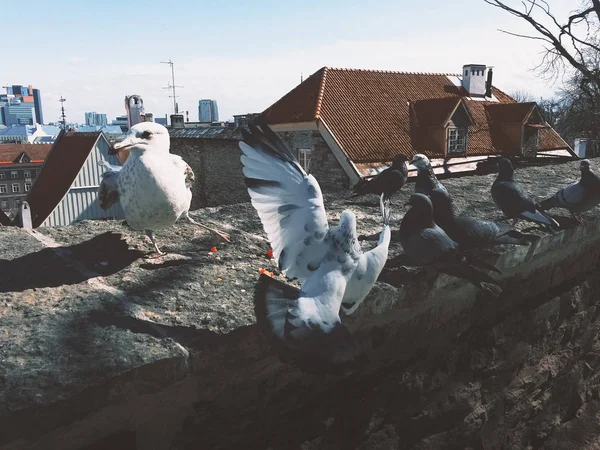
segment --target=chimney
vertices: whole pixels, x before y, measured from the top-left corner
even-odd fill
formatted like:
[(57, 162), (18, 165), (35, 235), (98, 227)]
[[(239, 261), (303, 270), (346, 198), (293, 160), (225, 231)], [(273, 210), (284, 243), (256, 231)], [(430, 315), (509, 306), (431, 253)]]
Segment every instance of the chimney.
[(493, 68), (489, 67), (487, 76), (486, 87), (485, 97), (487, 97), (491, 98), (492, 96), (492, 88)]
[(171, 127), (174, 128), (183, 128), (185, 127), (184, 122), (184, 118), (183, 114), (174, 114), (170, 116), (171, 118)]
[(486, 93), (486, 81), (485, 76), (486, 66), (481, 64), (468, 64), (463, 66), (462, 75), (462, 87), (468, 92), (470, 96), (477, 97), (483, 97)]

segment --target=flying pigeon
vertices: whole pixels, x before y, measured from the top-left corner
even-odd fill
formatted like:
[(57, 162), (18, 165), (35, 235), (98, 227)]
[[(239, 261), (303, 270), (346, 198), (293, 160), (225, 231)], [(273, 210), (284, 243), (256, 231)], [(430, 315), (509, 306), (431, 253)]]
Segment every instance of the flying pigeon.
[(415, 186), (415, 193), (420, 193), (430, 196), (432, 189), (439, 189), (447, 192), (446, 188), (441, 183), (437, 178), (431, 166), (429, 159), (424, 154), (416, 154), (413, 158), (410, 163), (418, 169)]
[(411, 195), (407, 204), (412, 206), (406, 213), (401, 223), (400, 230), (400, 240), (406, 256), (413, 262), (419, 265), (435, 264), (443, 272), (456, 277), (465, 279), (484, 291), (496, 296), (503, 291), (496, 283), (494, 279), (484, 273), (477, 270), (474, 266), (478, 266), (486, 270), (492, 270), (499, 272), (496, 268), (481, 261), (474, 261), (467, 263), (459, 251), (459, 245), (446, 234), (433, 220), (433, 208), (431, 200), (424, 194), (417, 193)]
[(575, 220), (582, 223), (581, 213), (585, 212), (600, 204), (600, 179), (591, 169), (589, 160), (585, 159), (580, 162), (581, 178), (579, 181), (568, 186), (560, 190), (553, 196), (541, 202), (539, 207), (543, 210), (547, 210), (553, 208), (562, 208), (567, 209)]
[(394, 159), (391, 166), (387, 168), (368, 181), (362, 180), (354, 186), (353, 191), (358, 195), (371, 194), (384, 195), (384, 200), (388, 200), (403, 187), (407, 180), (408, 176), (407, 158), (403, 155), (397, 155)]
[(536, 205), (532, 199), (528, 196), (519, 184), (514, 181), (514, 170), (511, 161), (506, 158), (499, 158), (498, 163), (498, 175), (491, 188), (491, 193), (493, 200), (506, 217), (513, 220), (513, 226), (521, 219), (530, 221), (547, 226), (551, 229), (555, 228), (559, 228), (559, 224), (549, 216), (538, 210)]
[(450, 238), (458, 244), (461, 249), (490, 246), (500, 244), (529, 245), (531, 242), (525, 238), (522, 234), (511, 227), (507, 225), (500, 225), (494, 222), (477, 219), (463, 215), (457, 217), (455, 214), (453, 201), (451, 197), (441, 190), (435, 188), (431, 194), (430, 198), (433, 205), (433, 214), (434, 222), (444, 230)]
[(154, 231), (170, 227), (181, 217), (191, 223), (206, 229), (224, 240), (229, 241), (229, 236), (195, 221), (188, 216), (192, 195), (190, 187), (194, 179), (193, 171), (180, 156), (169, 153), (170, 144), (168, 130), (162, 125), (152, 122), (141, 122), (130, 128), (124, 140), (116, 144), (109, 150), (109, 154), (115, 154), (125, 149), (131, 150), (123, 166), (119, 168), (105, 164), (106, 171), (102, 175), (102, 181), (99, 188), (99, 201), (102, 208), (107, 209), (119, 200), (127, 222), (132, 228), (145, 231), (156, 250), (156, 256), (162, 255), (153, 235)]
[(293, 155), (269, 126), (258, 121), (260, 127), (250, 124), (250, 133), (243, 129), (243, 139), (239, 145), (243, 154), (241, 158), (245, 180), (252, 203), (260, 218), (273, 249), (273, 255), (283, 273), (291, 278), (299, 278), (301, 289), (294, 288), (267, 276), (260, 277), (255, 294), (255, 309), (258, 324), (280, 351), (301, 366), (339, 367), (356, 360), (359, 352), (357, 343), (341, 321), (339, 313), (341, 307), (348, 313), (353, 312), (368, 294), (378, 277), (387, 259), (391, 233), (389, 225), (389, 208), (380, 196), (380, 204), (384, 223), (378, 245), (364, 254), (357, 239), (355, 215), (349, 211), (342, 212), (338, 225), (329, 227), (320, 187), (315, 178), (305, 172)]

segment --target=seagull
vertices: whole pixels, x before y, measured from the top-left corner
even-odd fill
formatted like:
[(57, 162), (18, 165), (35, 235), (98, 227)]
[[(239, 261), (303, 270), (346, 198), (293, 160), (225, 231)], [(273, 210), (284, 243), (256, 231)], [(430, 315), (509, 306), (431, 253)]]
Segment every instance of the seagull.
[(477, 219), (463, 215), (456, 217), (452, 198), (443, 191), (438, 189), (434, 189), (431, 194), (430, 198), (433, 205), (433, 214), (434, 222), (444, 230), (450, 238), (456, 242), (461, 249), (490, 246), (498, 244), (504, 244), (527, 245), (532, 244), (522, 234), (513, 228), (507, 225), (500, 225), (494, 222)]
[(195, 221), (188, 216), (192, 195), (190, 187), (195, 178), (191, 167), (179, 156), (169, 153), (170, 144), (168, 130), (162, 125), (152, 122), (141, 122), (130, 128), (124, 140), (114, 145), (108, 153), (112, 155), (128, 148), (130, 152), (128, 158), (122, 167), (111, 166), (104, 162), (106, 170), (102, 175), (102, 179), (99, 189), (99, 201), (102, 208), (107, 209), (119, 200), (127, 222), (135, 230), (145, 230), (156, 251), (156, 256), (163, 256), (152, 232), (172, 226), (181, 216), (188, 222), (208, 230), (228, 242), (229, 236)]
[(549, 227), (550, 229), (559, 228), (559, 224), (553, 219), (539, 210), (534, 202), (526, 193), (519, 184), (514, 181), (514, 170), (511, 161), (506, 158), (498, 158), (498, 175), (491, 188), (491, 193), (493, 200), (506, 217), (513, 220), (513, 227), (521, 219), (531, 221)]
[(430, 161), (424, 154), (416, 154), (413, 158), (410, 163), (418, 169), (418, 173), (415, 185), (415, 193), (420, 193), (430, 196), (432, 189), (441, 189), (447, 193), (446, 189), (437, 178), (431, 166)]
[(340, 368), (356, 360), (359, 353), (358, 345), (348, 330), (341, 322), (340, 309), (349, 314), (355, 311), (374, 285), (386, 262), (391, 235), (389, 224), (389, 208), (380, 197), (383, 226), (378, 244), (373, 250), (363, 253), (357, 238), (355, 215), (350, 211), (343, 211), (337, 226), (328, 225), (321, 189), (316, 179), (305, 172), (292, 153), (272, 130), (260, 120), (249, 126), (250, 132), (242, 129), (243, 139), (239, 144), (243, 154), (241, 158), (245, 180), (252, 203), (260, 218), (273, 249), (273, 254), (281, 271), (289, 278), (297, 278), (301, 283), (300, 290), (263, 274), (259, 279), (254, 298), (257, 322), (284, 358), (288, 356), (300, 367)]
[(406, 256), (413, 262), (419, 265), (425, 265), (434, 264), (443, 272), (456, 277), (465, 279), (485, 292), (498, 296), (502, 291), (493, 278), (477, 270), (475, 266), (488, 270), (499, 272), (495, 267), (479, 260), (467, 262), (463, 260), (463, 256), (459, 251), (459, 245), (447, 235), (445, 231), (436, 224), (433, 219), (433, 207), (430, 198), (423, 194), (416, 193), (411, 195), (407, 204), (411, 207), (406, 213), (401, 223), (400, 230), (400, 240)]
[(399, 154), (392, 160), (392, 165), (384, 170), (368, 181), (362, 180), (354, 186), (353, 191), (358, 195), (362, 195), (371, 193), (374, 194), (383, 195), (384, 201), (389, 201), (393, 195), (401, 189), (406, 183), (408, 177), (407, 156)]
[(579, 181), (568, 186), (560, 190), (553, 196), (541, 202), (539, 207), (543, 210), (547, 210), (553, 208), (563, 208), (568, 210), (573, 218), (580, 223), (584, 223), (580, 213), (585, 212), (600, 204), (600, 179), (591, 169), (589, 160), (585, 159), (580, 162), (581, 177)]

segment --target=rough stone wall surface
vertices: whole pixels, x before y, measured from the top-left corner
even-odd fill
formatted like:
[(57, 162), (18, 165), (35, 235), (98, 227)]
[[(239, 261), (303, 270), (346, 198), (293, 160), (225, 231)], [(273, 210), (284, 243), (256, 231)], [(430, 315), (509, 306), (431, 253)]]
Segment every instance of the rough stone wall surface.
[(237, 140), (215, 139), (194, 139), (176, 138), (171, 140), (171, 153), (179, 155), (189, 164), (196, 176), (196, 180), (192, 188), (193, 195), (191, 209), (193, 210), (203, 207), (238, 203), (248, 201), (249, 197), (243, 179), (240, 158), (241, 153), (239, 149)]
[(299, 149), (305, 149), (307, 148), (312, 150), (310, 165), (309, 169), (311, 174), (316, 178), (324, 192), (339, 191), (349, 187), (349, 179), (327, 144), (322, 137), (318, 130), (308, 131), (282, 132), (278, 133), (281, 138), (296, 155)]

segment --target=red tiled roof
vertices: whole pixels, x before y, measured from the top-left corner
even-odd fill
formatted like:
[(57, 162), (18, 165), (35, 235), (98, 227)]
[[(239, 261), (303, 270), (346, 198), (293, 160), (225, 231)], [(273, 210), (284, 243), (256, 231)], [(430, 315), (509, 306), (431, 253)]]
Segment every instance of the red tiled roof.
[[(462, 97), (473, 122), (469, 129), (467, 141), (467, 156), (487, 155), (501, 152), (492, 143), (486, 109), (486, 105), (516, 104), (512, 98), (493, 86), (493, 94), (497, 102), (471, 99), (463, 88), (454, 84), (459, 82), (458, 75), (444, 74), (411, 73), (328, 68), (324, 67), (310, 77), (263, 112), (266, 122), (272, 124), (305, 122), (323, 120), (336, 138), (350, 159), (355, 163), (371, 163), (391, 161), (396, 154), (403, 153), (410, 157), (419, 151), (435, 158), (440, 155), (426, 149), (415, 149), (414, 131), (410, 109), (420, 101), (431, 99), (438, 99), (437, 105), (451, 106), (453, 99)], [(568, 144), (555, 134), (542, 132), (540, 142), (543, 149), (548, 150), (547, 146), (568, 148)], [(441, 120), (437, 116), (428, 120), (435, 122)], [(443, 116), (447, 108), (435, 113)], [(517, 112), (526, 107), (520, 106), (515, 108)]]
[(522, 123), (527, 117), (536, 105), (536, 102), (527, 102), (523, 103), (514, 103), (492, 104), (485, 105), (490, 118), (493, 122), (514, 123)]
[(101, 133), (97, 132), (91, 133), (60, 132), (34, 184), (26, 197), (31, 209), (33, 226), (35, 228), (41, 225), (64, 197), (81, 169), (86, 159), (92, 150)]
[(420, 127), (427, 126), (442, 126), (448, 120), (460, 101), (460, 97), (446, 97), (444, 98), (436, 98), (421, 100), (419, 100), (413, 103), (417, 122), (416, 126)]
[(22, 153), (26, 154), (32, 162), (40, 162), (44, 161), (50, 151), (52, 144), (0, 144), (0, 164), (11, 164), (17, 160)]

